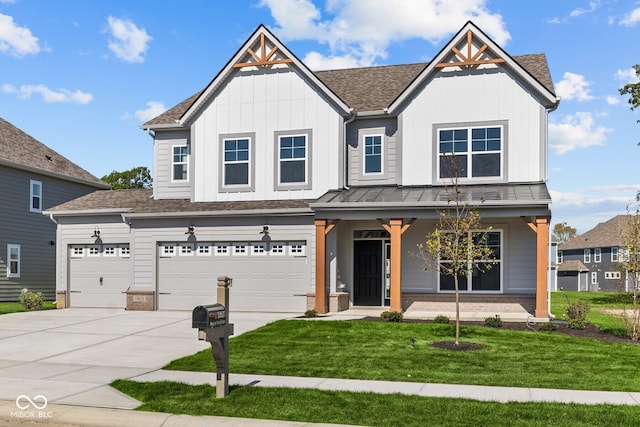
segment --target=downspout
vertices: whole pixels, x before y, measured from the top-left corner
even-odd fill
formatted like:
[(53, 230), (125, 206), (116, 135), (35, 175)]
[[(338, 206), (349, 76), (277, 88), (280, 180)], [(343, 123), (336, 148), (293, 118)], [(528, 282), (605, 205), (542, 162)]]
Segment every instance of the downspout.
[[(549, 128), (548, 123), (548, 114), (556, 110), (560, 104), (561, 98), (556, 95), (556, 101), (554, 105), (550, 108), (546, 109), (545, 113), (547, 117), (546, 133), (547, 133), (545, 140), (546, 140), (545, 161), (545, 181), (549, 180), (548, 179), (548, 131)], [(550, 320), (556, 319), (555, 317), (551, 312), (551, 290), (549, 285), (550, 277), (548, 277), (547, 289), (548, 295), (547, 301), (548, 305), (548, 312)], [(554, 271), (556, 276), (555, 279), (556, 287), (557, 285), (557, 267)], [(550, 236), (548, 241), (551, 242), (551, 227), (549, 227), (549, 232)], [(579, 288), (579, 278), (580, 274), (578, 274), (578, 290)], [(548, 276), (552, 273), (550, 268), (549, 270)], [(550, 247), (549, 245), (548, 251), (550, 251)]]
[(52, 222), (57, 225), (58, 225), (58, 221), (54, 218), (54, 214), (53, 213), (49, 213), (49, 217)]
[(354, 121), (356, 118), (356, 114), (355, 109), (351, 108), (350, 112), (351, 116), (343, 123), (342, 138), (343, 136), (344, 149), (345, 147), (344, 154), (345, 154), (343, 164), (343, 187), (345, 190), (349, 190), (348, 177), (347, 173), (348, 169), (349, 156), (347, 138), (347, 125)]

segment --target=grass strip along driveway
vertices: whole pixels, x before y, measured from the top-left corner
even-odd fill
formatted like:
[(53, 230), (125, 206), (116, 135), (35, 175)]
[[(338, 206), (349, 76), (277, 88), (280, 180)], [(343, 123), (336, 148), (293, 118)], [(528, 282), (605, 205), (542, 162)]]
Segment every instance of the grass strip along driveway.
[[(432, 348), (427, 345), (432, 342), (452, 339), (453, 326), (428, 323), (392, 323), (357, 321), (322, 321), (282, 320), (230, 339), (230, 372), (275, 375), (402, 381), (546, 388), (618, 391), (640, 391), (640, 377), (636, 368), (640, 357), (640, 344), (615, 343), (572, 337), (556, 332), (526, 332), (467, 326), (461, 327), (461, 341), (471, 341), (485, 345), (481, 350), (458, 352)], [(165, 369), (195, 371), (216, 371), (209, 349), (194, 355), (171, 362)], [(416, 339), (415, 348), (411, 343), (412, 338)]]

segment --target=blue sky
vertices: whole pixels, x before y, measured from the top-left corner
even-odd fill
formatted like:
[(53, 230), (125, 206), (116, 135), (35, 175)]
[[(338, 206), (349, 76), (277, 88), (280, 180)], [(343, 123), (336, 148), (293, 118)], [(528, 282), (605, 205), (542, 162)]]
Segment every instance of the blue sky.
[(139, 128), (140, 124), (205, 87), (261, 22), (266, 25), (313, 70), (429, 61), (468, 20), (472, 20), (510, 54), (546, 53), (557, 94), (563, 98), (558, 109), (549, 116), (549, 186), (554, 201), (552, 223), (566, 222), (584, 232), (614, 215), (621, 214), (640, 188), (637, 164), (640, 157), (640, 111), (632, 111), (617, 89), (629, 82), (637, 81), (631, 67), (640, 61), (640, 2), (617, 0), (461, 0), (446, 2), (431, 0), (121, 0), (99, 1), (73, 0), (0, 0), (0, 116), (97, 176), (142, 165), (152, 166), (152, 139)]

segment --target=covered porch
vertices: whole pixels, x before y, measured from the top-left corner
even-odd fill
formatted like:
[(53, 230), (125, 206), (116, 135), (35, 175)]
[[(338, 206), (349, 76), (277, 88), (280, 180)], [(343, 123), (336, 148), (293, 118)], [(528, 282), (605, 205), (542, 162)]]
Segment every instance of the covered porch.
[[(424, 230), (433, 229), (441, 211), (452, 207), (448, 190), (442, 187), (369, 187), (330, 192), (310, 205), (315, 212), (316, 248), (315, 259), (315, 292), (312, 296), (314, 309), (321, 314), (347, 308), (353, 309), (364, 305), (404, 312), (406, 317), (418, 312), (422, 317), (449, 313), (448, 300), (454, 296), (435, 275), (427, 286), (417, 282), (423, 280), (415, 271), (415, 267), (406, 260), (411, 255), (408, 248), (415, 247), (415, 240), (425, 236)], [(545, 183), (535, 184), (467, 186), (459, 189), (461, 200), (480, 211), (483, 224), (498, 224), (504, 231), (497, 232), (501, 256), (496, 287), (473, 283), (461, 294), (465, 300), (464, 304), (486, 304), (480, 309), (472, 305), (465, 306), (466, 312), (500, 314), (517, 313), (524, 318), (533, 315), (537, 318), (548, 318), (548, 248), (550, 213), (549, 209), (550, 199)], [(364, 257), (383, 258), (385, 279), (384, 298), (371, 301), (358, 296), (358, 259)], [(361, 249), (357, 241), (371, 235), (382, 242), (384, 251)], [(527, 269), (518, 277), (516, 258), (521, 262), (527, 262)], [(509, 305), (508, 298), (528, 301)], [(335, 304), (335, 297), (342, 298), (342, 303)], [(517, 278), (507, 282), (502, 276)], [(519, 282), (530, 281), (523, 287)], [(515, 255), (508, 255), (510, 249)]]

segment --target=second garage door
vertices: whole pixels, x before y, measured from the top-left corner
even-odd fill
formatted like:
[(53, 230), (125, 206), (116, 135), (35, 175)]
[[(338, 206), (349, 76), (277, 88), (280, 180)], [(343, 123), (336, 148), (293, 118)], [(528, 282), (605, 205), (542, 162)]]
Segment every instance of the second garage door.
[(304, 312), (306, 308), (306, 293), (310, 290), (311, 278), (311, 267), (306, 255), (306, 242), (302, 241), (293, 242), (207, 242), (194, 244), (188, 243), (161, 243), (158, 249), (158, 309), (192, 310), (197, 305), (216, 303), (217, 276), (227, 276), (232, 278), (232, 284), (230, 288), (230, 310), (240, 311)]

